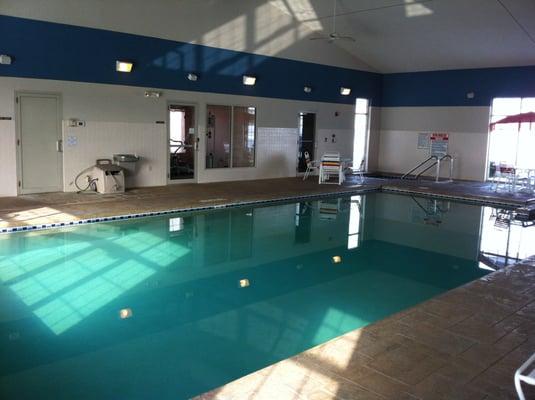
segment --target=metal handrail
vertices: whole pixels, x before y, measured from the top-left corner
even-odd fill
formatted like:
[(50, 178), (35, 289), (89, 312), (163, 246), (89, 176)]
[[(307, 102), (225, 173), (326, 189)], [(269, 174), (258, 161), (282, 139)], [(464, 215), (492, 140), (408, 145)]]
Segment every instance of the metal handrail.
[(405, 179), (408, 176), (413, 172), (422, 166), (429, 161), (434, 159), (435, 160), (436, 160), (434, 164), (433, 164), (425, 170), (423, 172), (427, 171), (430, 168), (436, 164), (436, 161), (438, 161), (438, 157), (436, 156), (431, 156), (425, 160), (417, 165), (409, 171), (402, 176), (401, 179)]
[(440, 166), (442, 161), (445, 160), (449, 159), (450, 163), (449, 178), (446, 182), (452, 182), (453, 180), (453, 169), (454, 159), (451, 155), (447, 154), (438, 159), (437, 158), (436, 166), (437, 164), (435, 182), (439, 182), (440, 180)]
[(434, 166), (439, 164), (440, 160), (439, 162), (438, 157), (437, 160), (432, 164), (425, 169), (423, 170), (415, 176), (416, 181), (418, 179), (419, 179), (422, 174), (426, 172)]

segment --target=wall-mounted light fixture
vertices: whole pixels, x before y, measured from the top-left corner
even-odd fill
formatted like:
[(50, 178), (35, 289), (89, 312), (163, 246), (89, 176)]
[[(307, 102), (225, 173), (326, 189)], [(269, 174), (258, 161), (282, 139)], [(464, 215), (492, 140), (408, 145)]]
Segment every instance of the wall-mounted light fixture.
[(156, 91), (146, 91), (145, 90), (144, 97), (149, 98), (157, 98), (161, 97), (161, 94), (163, 93)]
[(256, 77), (253, 76), (243, 75), (243, 84), (246, 85), (251, 86), (255, 85), (256, 81)]
[(351, 93), (351, 89), (350, 88), (342, 87), (340, 89), (340, 94), (346, 96), (350, 94)]
[(303, 89), (305, 93), (311, 93), (312, 91), (312, 87), (308, 86), (304, 86), (304, 88)]
[(132, 62), (117, 60), (116, 63), (116, 71), (128, 73), (132, 71), (133, 67), (133, 63)]
[(0, 54), (0, 64), (5, 65), (10, 65), (12, 62), (12, 58), (10, 56), (2, 54), (1, 56)]
[(194, 73), (188, 73), (187, 75), (187, 79), (191, 81), (197, 81), (199, 76)]

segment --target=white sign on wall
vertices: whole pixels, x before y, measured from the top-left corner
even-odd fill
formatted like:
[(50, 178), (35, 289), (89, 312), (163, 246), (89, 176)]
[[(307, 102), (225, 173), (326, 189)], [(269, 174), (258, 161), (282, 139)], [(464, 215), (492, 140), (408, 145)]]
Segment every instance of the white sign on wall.
[(429, 147), (429, 141), (430, 135), (427, 133), (420, 133), (419, 132), (418, 137), (417, 149), (428, 149)]
[(431, 156), (441, 157), (448, 154), (449, 133), (432, 133), (430, 137), (430, 148)]

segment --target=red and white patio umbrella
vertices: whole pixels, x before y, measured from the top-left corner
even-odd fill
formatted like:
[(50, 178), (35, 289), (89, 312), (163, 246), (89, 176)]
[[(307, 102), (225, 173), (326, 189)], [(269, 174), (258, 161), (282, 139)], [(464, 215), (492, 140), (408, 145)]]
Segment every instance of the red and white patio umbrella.
[[(520, 123), (528, 123), (532, 124), (535, 120), (535, 112), (527, 112), (529, 113), (524, 113), (508, 116), (500, 120), (490, 124), (490, 129), (491, 131), (495, 129), (496, 125), (501, 124), (505, 124), (518, 123), (520, 128)], [(531, 124), (530, 127), (531, 130)]]

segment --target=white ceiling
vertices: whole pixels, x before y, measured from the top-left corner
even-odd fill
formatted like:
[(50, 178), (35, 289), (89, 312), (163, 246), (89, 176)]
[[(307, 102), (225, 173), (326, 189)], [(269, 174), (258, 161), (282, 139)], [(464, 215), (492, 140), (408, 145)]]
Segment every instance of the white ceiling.
[[(535, 65), (535, 0), (338, 0), (337, 32), (355, 37), (356, 42), (338, 42), (334, 44), (307, 40), (319, 31), (329, 34), (332, 26), (333, 0), (86, 0), (82, 1), (62, 0), (0, 0), (0, 14), (127, 32), (260, 54), (352, 68), (384, 72), (395, 72), (528, 65)], [(513, 17), (500, 3), (507, 6)], [(526, 28), (527, 34), (518, 24)]]
[[(338, 0), (337, 32), (355, 37), (356, 42), (335, 42), (341, 47), (379, 72), (396, 72), (526, 65), (535, 65), (535, 0), (500, 0), (484, 0)], [(331, 30), (333, 0), (275, 0), (270, 2), (282, 10), (281, 3), (293, 10), (296, 19), (316, 30), (320, 27), (327, 33)]]

